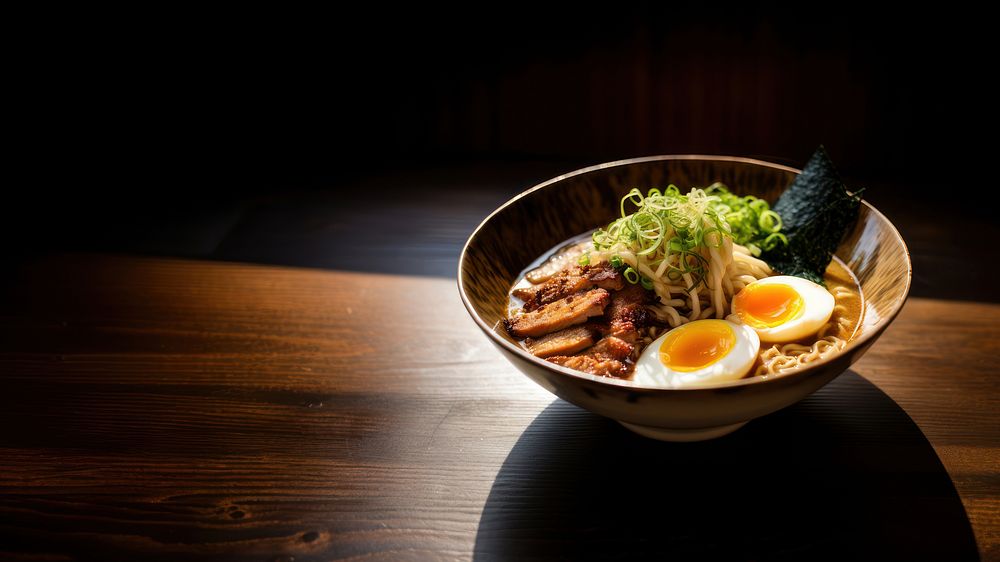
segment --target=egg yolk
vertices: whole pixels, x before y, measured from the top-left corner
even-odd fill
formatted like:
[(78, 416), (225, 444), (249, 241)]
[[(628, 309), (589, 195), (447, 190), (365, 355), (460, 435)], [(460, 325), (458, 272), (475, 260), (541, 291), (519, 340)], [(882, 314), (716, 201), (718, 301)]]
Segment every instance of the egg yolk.
[(719, 320), (707, 320), (691, 324), (675, 330), (666, 337), (661, 345), (659, 352), (661, 363), (674, 370), (683, 372), (699, 370), (714, 363), (728, 354), (735, 344), (736, 338), (732, 329), (726, 322)]
[(733, 309), (745, 323), (755, 328), (769, 328), (783, 324), (801, 314), (803, 307), (803, 299), (795, 289), (787, 285), (774, 283), (772, 284), (757, 284), (748, 286), (736, 295), (733, 304)]

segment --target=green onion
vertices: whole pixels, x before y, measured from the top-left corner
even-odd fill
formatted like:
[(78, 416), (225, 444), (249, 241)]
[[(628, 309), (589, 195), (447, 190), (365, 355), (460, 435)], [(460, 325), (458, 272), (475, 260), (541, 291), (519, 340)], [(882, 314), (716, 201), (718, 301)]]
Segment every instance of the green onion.
[(751, 196), (739, 197), (729, 192), (728, 188), (723, 183), (714, 183), (704, 191), (717, 200), (710, 204), (718, 214), (724, 217), (729, 226), (734, 242), (746, 246), (754, 256), (760, 256), (762, 249), (768, 251), (787, 244), (787, 238), (779, 233), (782, 228), (782, 221), (778, 213), (770, 209), (767, 201)]
[(652, 290), (654, 285), (653, 286), (653, 282), (649, 279), (644, 276), (640, 278), (640, 283), (643, 288), (648, 290)]
[(578, 265), (581, 266), (586, 266), (590, 265), (590, 261), (589, 254), (582, 254), (578, 260)]
[(787, 237), (781, 233), (776, 232), (769, 235), (763, 242), (762, 246), (765, 251), (770, 251), (779, 246), (787, 246), (788, 242)]
[(716, 183), (705, 189), (693, 188), (687, 195), (681, 195), (678, 187), (672, 184), (662, 189), (652, 187), (644, 193), (638, 188), (631, 189), (620, 201), (621, 217), (593, 233), (592, 238), (595, 251), (613, 253), (609, 261), (613, 268), (620, 270), (627, 265), (617, 252), (628, 253), (635, 256), (638, 265), (624, 269), (625, 278), (631, 283), (651, 287), (654, 281), (640, 275), (637, 270), (640, 265), (656, 271), (666, 263), (662, 274), (671, 285), (690, 275), (692, 290), (705, 280), (709, 267), (708, 250), (723, 248), (728, 238), (747, 247), (753, 255), (759, 256), (762, 251), (786, 245), (788, 240), (780, 232), (782, 225), (781, 217), (771, 209), (766, 201), (752, 196), (740, 197), (732, 194), (724, 184)]
[(636, 284), (639, 280), (639, 275), (631, 266), (625, 269), (623, 274), (625, 278), (628, 282), (632, 284)]
[[(633, 189), (622, 198), (620, 205), (621, 217), (602, 229), (595, 231), (592, 237), (595, 250), (615, 252), (616, 247), (632, 253), (639, 263), (654, 270), (666, 261), (668, 265), (665, 269), (667, 277), (673, 281), (690, 273), (695, 285), (703, 281), (708, 272), (707, 261), (698, 253), (708, 246), (721, 247), (725, 237), (730, 236), (728, 222), (711, 206), (718, 198), (708, 196), (702, 189), (693, 189), (688, 195), (680, 195), (678, 187), (672, 184), (661, 190), (655, 187), (648, 190), (645, 195), (638, 189)], [(617, 254), (610, 259), (612, 267), (619, 269), (625, 265)], [(631, 283), (639, 283), (639, 273), (633, 269), (633, 274), (625, 274)]]

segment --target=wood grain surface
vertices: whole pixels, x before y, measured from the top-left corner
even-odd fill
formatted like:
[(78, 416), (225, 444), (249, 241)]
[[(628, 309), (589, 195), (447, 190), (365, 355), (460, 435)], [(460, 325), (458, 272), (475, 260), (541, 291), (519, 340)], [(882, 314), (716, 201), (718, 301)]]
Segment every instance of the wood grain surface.
[(160, 258), (67, 254), (27, 262), (6, 279), (0, 310), (0, 560), (467, 560), (701, 558), (762, 560), (841, 559), (1000, 559), (1000, 438), (997, 354), (1000, 337), (1000, 305), (915, 298), (855, 368), (800, 404), (753, 422), (732, 436), (699, 444), (666, 444), (639, 438), (614, 423), (557, 400), (511, 367), (469, 320), (452, 279), (331, 271)]

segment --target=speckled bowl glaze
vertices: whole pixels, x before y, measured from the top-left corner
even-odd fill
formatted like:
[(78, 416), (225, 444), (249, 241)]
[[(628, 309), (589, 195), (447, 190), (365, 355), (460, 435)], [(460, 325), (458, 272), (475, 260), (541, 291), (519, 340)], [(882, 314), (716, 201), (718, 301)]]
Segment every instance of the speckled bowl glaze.
[(758, 196), (773, 203), (800, 171), (789, 167), (747, 158), (689, 155), (665, 155), (617, 161), (574, 171), (537, 185), (508, 201), (484, 220), (468, 239), (460, 258), (457, 284), (464, 304), (479, 327), (512, 364), (538, 384), (568, 402), (617, 421), (639, 434), (662, 440), (691, 441), (714, 438), (732, 432), (753, 419), (791, 405), (833, 380), (866, 352), (898, 314), (908, 295), (912, 272), (909, 254), (900, 234), (885, 216), (863, 200), (857, 223), (845, 237), (835, 254), (856, 274), (862, 288), (865, 312), (860, 331), (841, 354), (791, 373), (767, 378), (752, 378), (695, 389), (648, 388), (626, 381), (578, 372), (530, 355), (511, 337), (502, 326), (510, 287), (528, 265), (570, 238), (606, 224), (619, 215), (619, 200), (633, 187), (646, 188), (674, 183), (683, 191), (721, 181), (737, 194)]

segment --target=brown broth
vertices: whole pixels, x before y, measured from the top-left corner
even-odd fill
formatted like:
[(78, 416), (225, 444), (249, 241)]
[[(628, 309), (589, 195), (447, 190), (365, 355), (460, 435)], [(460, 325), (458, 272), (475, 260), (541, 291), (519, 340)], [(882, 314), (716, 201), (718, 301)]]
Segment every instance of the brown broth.
[(836, 299), (836, 305), (829, 323), (836, 323), (841, 319), (846, 320), (837, 330), (828, 334), (849, 341), (856, 335), (862, 321), (864, 308), (863, 297), (860, 286), (855, 276), (839, 258), (834, 257), (824, 274), (824, 281), (832, 294), (837, 287), (849, 290), (850, 294)]

